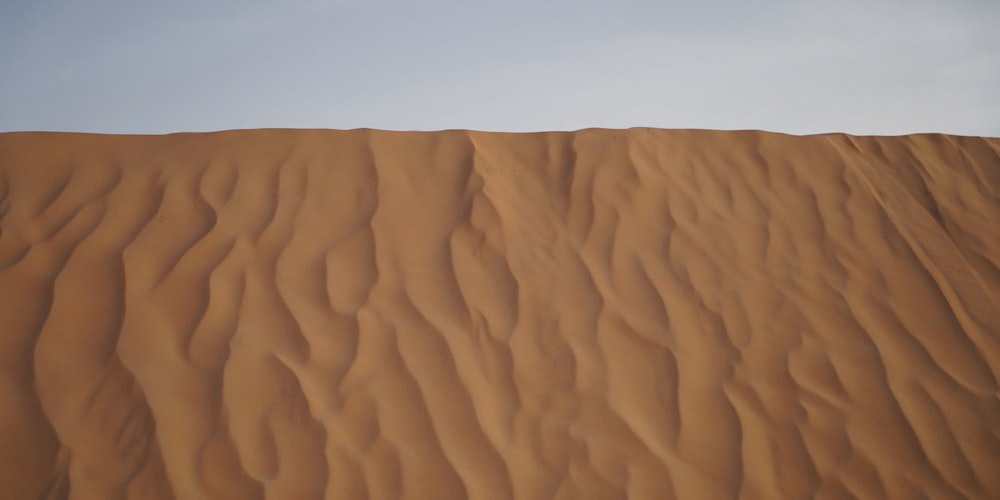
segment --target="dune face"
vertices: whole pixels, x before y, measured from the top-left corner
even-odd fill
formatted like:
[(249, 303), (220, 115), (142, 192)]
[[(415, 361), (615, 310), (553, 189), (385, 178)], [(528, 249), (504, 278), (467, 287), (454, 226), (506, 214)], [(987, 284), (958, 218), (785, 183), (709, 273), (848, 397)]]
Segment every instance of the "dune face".
[(529, 134), (274, 130), (147, 136), (23, 133), (0, 134), (0, 481), (6, 498), (478, 498), (1000, 498), (1000, 140), (936, 135), (874, 138), (837, 135), (796, 137), (765, 133), (631, 129)]

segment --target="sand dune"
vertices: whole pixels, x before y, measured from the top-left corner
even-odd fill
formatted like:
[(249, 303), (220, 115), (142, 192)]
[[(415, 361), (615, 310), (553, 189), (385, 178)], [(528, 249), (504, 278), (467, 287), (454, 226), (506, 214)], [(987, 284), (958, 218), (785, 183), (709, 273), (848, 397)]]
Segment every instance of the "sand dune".
[(769, 133), (631, 129), (528, 134), (433, 132), (262, 130), (158, 136), (116, 136), (58, 133), (0, 133), (0, 483), (4, 498), (416, 498), (1000, 498), (1000, 140), (927, 134), (901, 137), (789, 136)]

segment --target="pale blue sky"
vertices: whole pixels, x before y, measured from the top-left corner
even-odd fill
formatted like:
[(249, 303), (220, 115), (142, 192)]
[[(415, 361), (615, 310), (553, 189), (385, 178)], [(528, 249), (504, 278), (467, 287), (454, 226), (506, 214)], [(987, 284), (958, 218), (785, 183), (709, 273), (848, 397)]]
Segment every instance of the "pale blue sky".
[(159, 133), (258, 127), (432, 129), (459, 128), (517, 131), (644, 126), (672, 128), (762, 129), (799, 134), (840, 131), (862, 134), (929, 132), (1000, 136), (1000, 0), (668, 1), (298, 0), (272, 1), (6, 0), (0, 3), (0, 130), (57, 130), (121, 133)]

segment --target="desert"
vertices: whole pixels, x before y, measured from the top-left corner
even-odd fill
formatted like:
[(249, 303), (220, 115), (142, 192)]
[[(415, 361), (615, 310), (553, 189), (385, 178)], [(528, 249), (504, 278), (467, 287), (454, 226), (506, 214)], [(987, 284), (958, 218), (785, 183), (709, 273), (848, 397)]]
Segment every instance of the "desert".
[(0, 134), (0, 494), (10, 499), (611, 498), (689, 499), (744, 498), (1000, 498), (1000, 139), (937, 134), (881, 136), (635, 128), (530, 133), (264, 129), (158, 135), (15, 132)]

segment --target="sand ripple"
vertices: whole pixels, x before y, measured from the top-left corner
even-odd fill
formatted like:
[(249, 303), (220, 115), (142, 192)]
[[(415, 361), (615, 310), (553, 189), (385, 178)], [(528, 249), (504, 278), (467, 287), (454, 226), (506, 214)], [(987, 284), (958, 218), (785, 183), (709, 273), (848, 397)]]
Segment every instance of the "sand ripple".
[(899, 137), (791, 136), (765, 133), (632, 129), (529, 134), (263, 130), (133, 137), (43, 133), (0, 134), (0, 484), (9, 498), (601, 498), (999, 498), (1000, 481), (1000, 139), (923, 135)]

